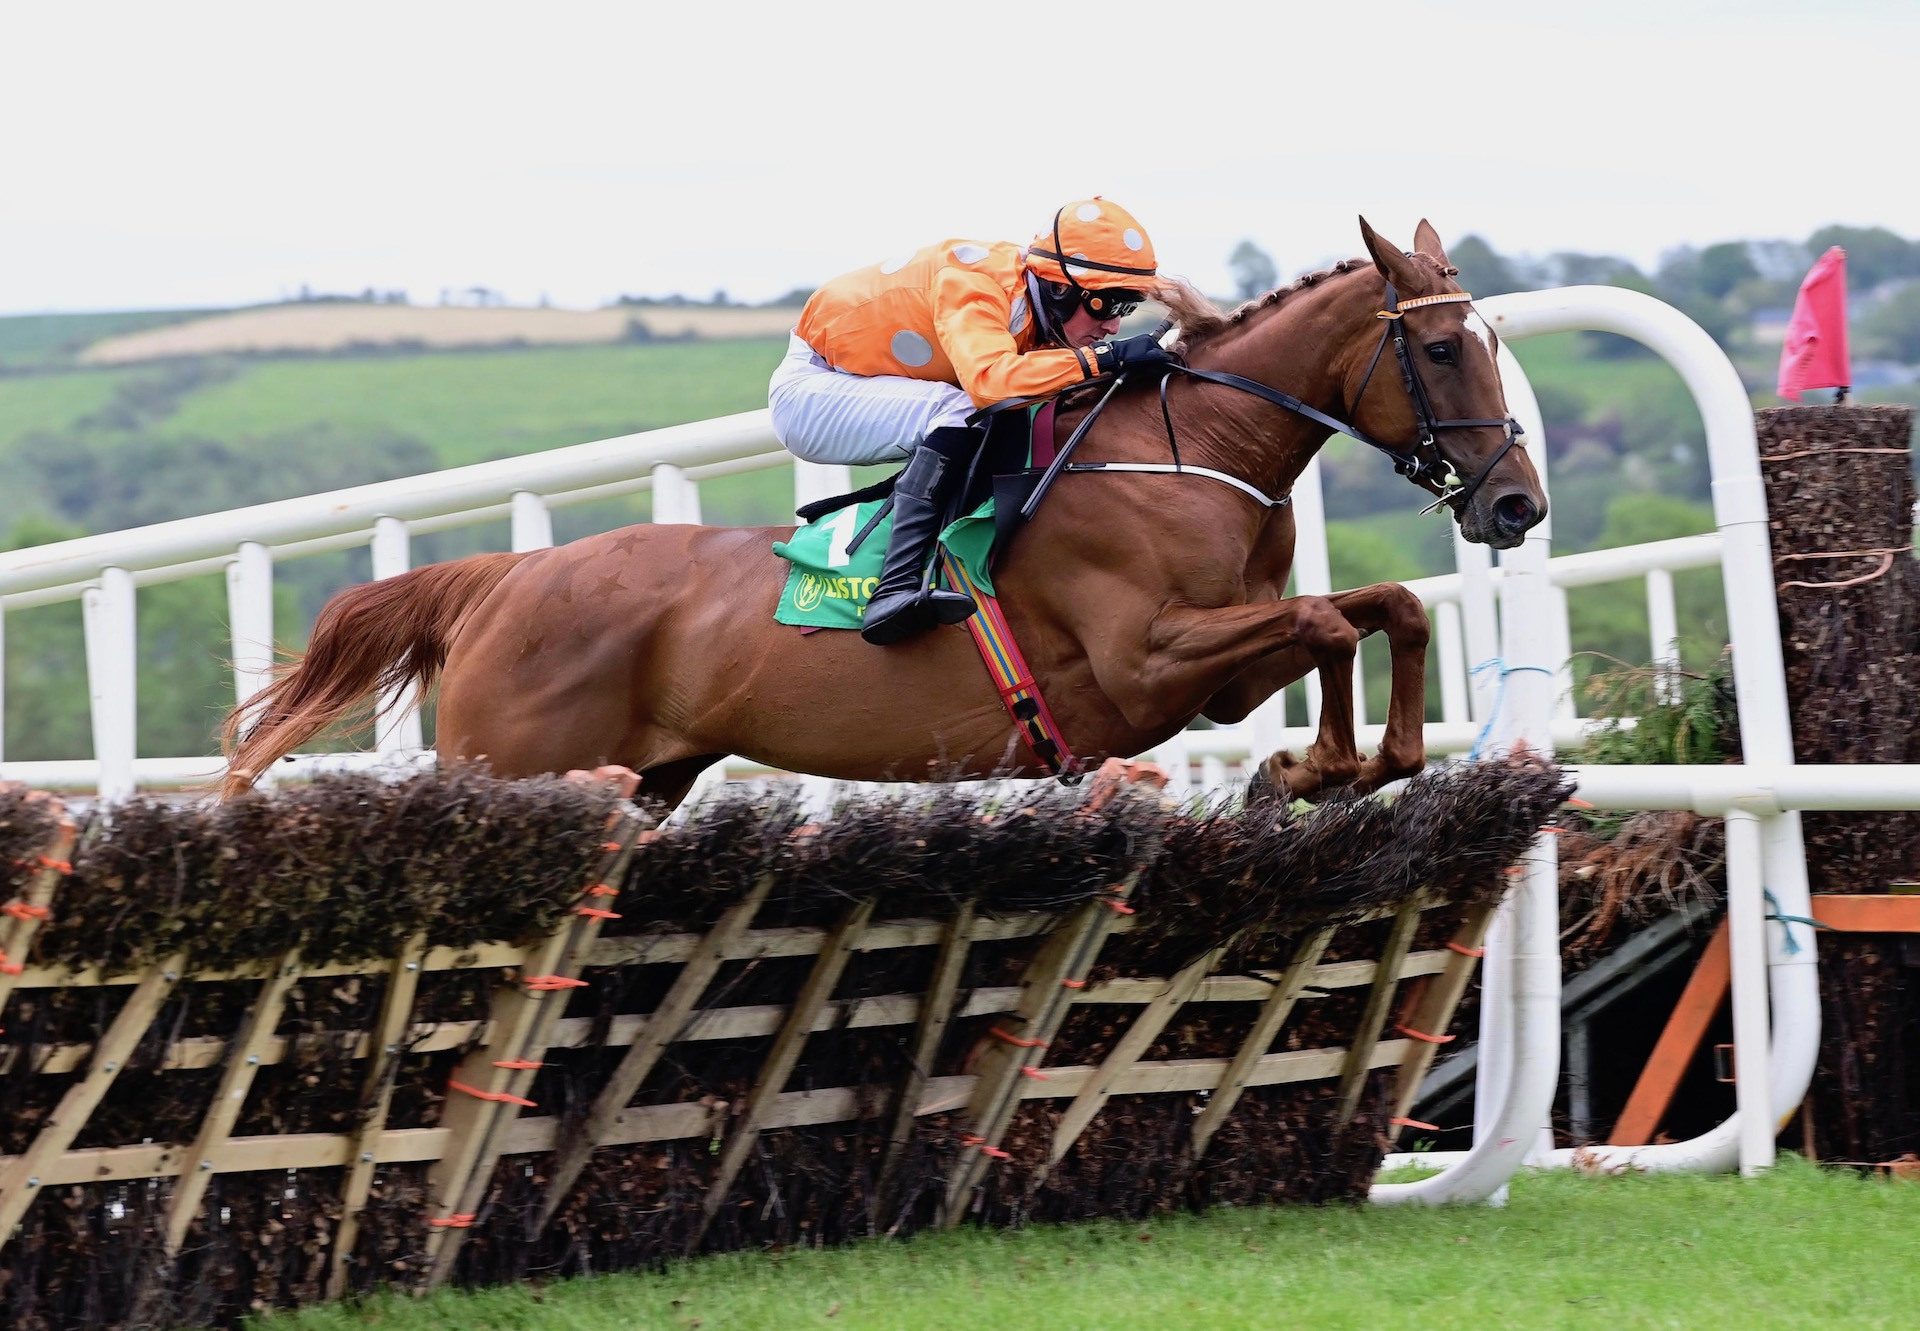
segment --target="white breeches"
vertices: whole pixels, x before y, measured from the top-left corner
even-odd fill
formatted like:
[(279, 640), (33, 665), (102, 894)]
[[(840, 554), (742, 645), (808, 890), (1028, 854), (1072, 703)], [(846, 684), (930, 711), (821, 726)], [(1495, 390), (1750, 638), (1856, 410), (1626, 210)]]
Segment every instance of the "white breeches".
[(836, 370), (796, 335), (768, 384), (773, 429), (781, 444), (801, 459), (817, 463), (859, 465), (901, 460), (936, 427), (962, 425), (975, 408), (968, 394), (953, 385), (898, 376), (860, 376)]

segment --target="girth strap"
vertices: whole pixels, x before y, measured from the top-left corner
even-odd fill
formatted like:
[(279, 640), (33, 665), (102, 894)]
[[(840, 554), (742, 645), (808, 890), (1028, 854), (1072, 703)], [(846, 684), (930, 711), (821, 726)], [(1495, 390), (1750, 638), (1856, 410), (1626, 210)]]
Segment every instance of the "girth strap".
[(1041, 694), (1033, 674), (1013, 638), (1012, 630), (994, 597), (969, 578), (963, 565), (947, 551), (941, 552), (949, 584), (974, 597), (977, 612), (965, 622), (1000, 697), (1026, 745), (1049, 774), (1058, 777), (1063, 784), (1075, 784), (1085, 775), (1080, 763), (1068, 747), (1065, 737)]

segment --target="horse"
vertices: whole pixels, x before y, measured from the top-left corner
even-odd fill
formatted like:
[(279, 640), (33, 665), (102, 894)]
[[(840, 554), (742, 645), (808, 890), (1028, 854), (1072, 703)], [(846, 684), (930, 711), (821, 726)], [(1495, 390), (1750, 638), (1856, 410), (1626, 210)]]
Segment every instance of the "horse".
[[(1492, 330), (1476, 317), (1432, 226), (1422, 219), (1409, 253), (1387, 243), (1360, 218), (1367, 253), (1224, 312), (1182, 283), (1161, 290), (1186, 368), (1161, 389), (1123, 383), (1086, 432), (1075, 460), (1149, 466), (1147, 471), (1069, 471), (1054, 485), (994, 568), (1002, 607), (1058, 725), (1078, 759), (1129, 758), (1171, 738), (1199, 717), (1237, 723), (1283, 686), (1317, 670), (1323, 699), (1316, 736), (1303, 755), (1271, 754), (1255, 773), (1291, 799), (1372, 790), (1423, 768), (1427, 614), (1414, 594), (1391, 582), (1330, 595), (1284, 596), (1296, 535), (1287, 491), (1336, 427), (1381, 447), (1413, 482), (1449, 508), (1465, 539), (1511, 549), (1546, 515), (1547, 498), (1504, 402)], [(641, 794), (677, 807), (702, 771), (730, 753), (793, 772), (850, 780), (929, 781), (1047, 774), (1007, 713), (968, 633), (945, 627), (882, 649), (840, 630), (804, 634), (773, 619), (789, 568), (770, 548), (795, 529), (639, 524), (538, 551), (473, 555), (342, 590), (324, 605), (306, 651), (224, 721), (225, 798), (245, 790), (273, 762), (316, 734), (361, 716), (369, 699), (438, 680), (437, 755), (511, 778), (617, 764), (641, 773)], [(1361, 759), (1354, 736), (1351, 669), (1359, 640), (1380, 631), (1391, 645), (1392, 677), (1386, 731), (1375, 755)], [(1085, 418), (1083, 406), (1061, 412), (1063, 429)]]

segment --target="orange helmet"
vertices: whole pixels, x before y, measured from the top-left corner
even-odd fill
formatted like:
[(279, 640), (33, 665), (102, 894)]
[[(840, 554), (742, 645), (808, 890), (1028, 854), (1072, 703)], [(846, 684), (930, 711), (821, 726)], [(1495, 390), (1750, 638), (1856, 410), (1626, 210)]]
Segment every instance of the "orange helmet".
[(1069, 203), (1057, 210), (1049, 229), (1035, 236), (1027, 249), (1027, 268), (1044, 281), (1066, 284), (1095, 315), (1103, 315), (1105, 302), (1096, 293), (1104, 291), (1126, 292), (1135, 299), (1155, 284), (1157, 265), (1152, 242), (1132, 214), (1119, 205), (1098, 196)]

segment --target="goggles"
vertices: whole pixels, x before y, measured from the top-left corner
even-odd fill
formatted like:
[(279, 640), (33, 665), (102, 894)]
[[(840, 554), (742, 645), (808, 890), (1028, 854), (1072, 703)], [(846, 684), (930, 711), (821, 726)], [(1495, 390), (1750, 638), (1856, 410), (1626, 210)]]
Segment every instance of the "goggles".
[(1098, 290), (1083, 288), (1077, 288), (1082, 306), (1093, 317), (1100, 320), (1126, 317), (1132, 314), (1144, 300), (1144, 296), (1139, 292), (1123, 289)]

